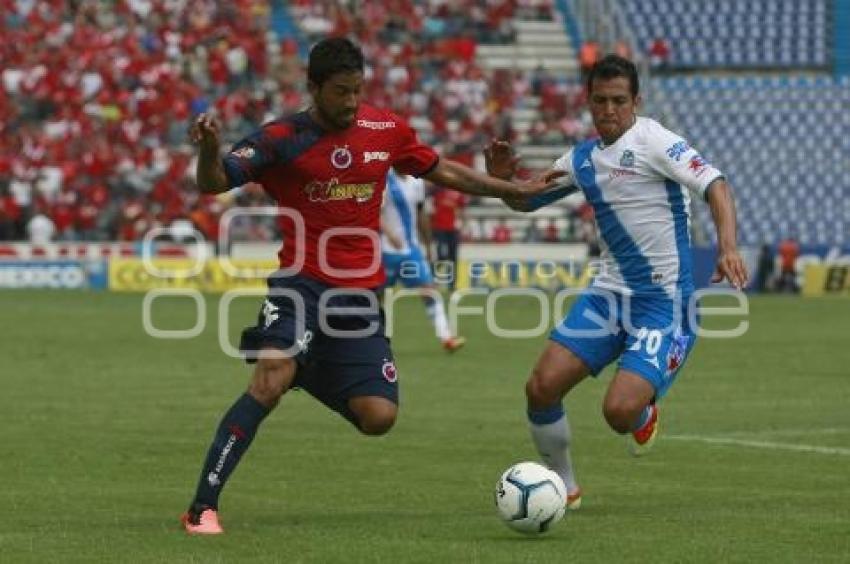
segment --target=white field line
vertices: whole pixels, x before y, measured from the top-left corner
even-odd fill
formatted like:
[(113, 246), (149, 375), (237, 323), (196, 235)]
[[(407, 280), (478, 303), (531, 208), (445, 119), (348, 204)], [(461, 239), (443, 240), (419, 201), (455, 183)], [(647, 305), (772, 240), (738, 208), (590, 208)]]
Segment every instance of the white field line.
[(805, 452), (832, 455), (850, 456), (850, 448), (830, 447), (812, 445), (788, 443), (783, 443), (722, 437), (713, 437), (697, 435), (661, 435), (665, 439), (693, 442), (699, 442), (727, 446), (734, 446), (775, 450), (781, 450), (801, 452)]
[(790, 429), (769, 429), (746, 431), (733, 431), (724, 433), (723, 437), (758, 437), (781, 436), (821, 436), (843, 434), (850, 434), (850, 427), (844, 428), (832, 428)]

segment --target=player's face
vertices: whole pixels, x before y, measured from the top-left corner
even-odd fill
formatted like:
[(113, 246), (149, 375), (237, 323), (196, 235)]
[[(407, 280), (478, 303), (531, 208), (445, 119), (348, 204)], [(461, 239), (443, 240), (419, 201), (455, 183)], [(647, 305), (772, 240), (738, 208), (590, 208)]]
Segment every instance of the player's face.
[(337, 129), (346, 129), (353, 124), (362, 95), (364, 78), (362, 73), (358, 71), (336, 73), (329, 78), (320, 86), (310, 83), (309, 88), (314, 100), (314, 105), (322, 119), (327, 125)]
[(608, 79), (594, 79), (591, 86), (591, 91), (589, 95), (589, 106), (595, 127), (603, 141), (607, 144), (613, 143), (621, 136), (634, 124), (636, 108), (640, 101), (640, 96), (632, 97), (629, 81), (627, 77), (615, 77)]

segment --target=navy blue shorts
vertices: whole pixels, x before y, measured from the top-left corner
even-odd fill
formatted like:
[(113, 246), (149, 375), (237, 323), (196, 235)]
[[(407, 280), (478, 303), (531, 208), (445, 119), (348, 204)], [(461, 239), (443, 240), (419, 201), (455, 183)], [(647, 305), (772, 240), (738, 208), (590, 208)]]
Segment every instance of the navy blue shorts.
[(375, 292), (371, 290), (336, 288), (303, 276), (282, 277), (274, 275), (268, 279), (269, 293), (262, 306), (255, 326), (246, 328), (242, 334), (240, 348), (248, 363), (256, 362), (258, 352), (264, 348), (275, 348), (295, 359), (298, 367), (293, 387), (304, 389), (327, 406), (356, 423), (348, 407), (348, 399), (361, 396), (380, 396), (398, 404), (398, 389), (397, 374), (389, 341), (385, 334), (384, 315)]

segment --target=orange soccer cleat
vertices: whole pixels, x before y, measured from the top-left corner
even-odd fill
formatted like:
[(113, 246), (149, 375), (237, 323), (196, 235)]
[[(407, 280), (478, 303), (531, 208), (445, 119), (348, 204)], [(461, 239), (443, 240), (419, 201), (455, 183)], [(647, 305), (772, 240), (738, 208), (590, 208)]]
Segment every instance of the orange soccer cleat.
[(659, 431), (659, 412), (658, 408), (655, 404), (651, 404), (650, 407), (651, 412), (649, 417), (645, 424), (631, 433), (631, 437), (628, 442), (630, 451), (633, 456), (640, 456), (646, 454), (652, 447)]
[(582, 499), (581, 498), (582, 494), (581, 489), (577, 487), (577, 488), (568, 493), (567, 497), (566, 506), (566, 510), (577, 510), (580, 508)]
[(219, 522), (218, 517), (217, 510), (206, 506), (196, 513), (192, 508), (181, 516), (181, 522), (187, 534), (214, 535), (225, 533)]
[(442, 341), (442, 345), (444, 350), (451, 353), (455, 352), (464, 346), (466, 342), (466, 338), (457, 336), (459, 337), (450, 337)]

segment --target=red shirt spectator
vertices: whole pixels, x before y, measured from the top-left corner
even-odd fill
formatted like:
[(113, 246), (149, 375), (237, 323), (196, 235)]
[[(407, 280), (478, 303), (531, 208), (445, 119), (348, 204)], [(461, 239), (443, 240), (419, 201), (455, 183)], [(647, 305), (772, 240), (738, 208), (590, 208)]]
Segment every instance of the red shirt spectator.
[(799, 244), (793, 238), (787, 238), (780, 243), (778, 247), (778, 253), (780, 257), (782, 273), (795, 273), (795, 264), (800, 252)]
[(560, 241), (560, 236), (558, 227), (554, 219), (551, 219), (545, 229), (543, 238), (545, 242), (555, 243)]
[(579, 59), (581, 68), (583, 72), (587, 73), (600, 58), (600, 45), (596, 42), (591, 40), (582, 44), (579, 51)]
[(0, 221), (8, 220), (12, 222), (17, 222), (21, 216), (21, 208), (13, 196), (7, 194), (0, 196)]
[(507, 225), (505, 220), (503, 219), (494, 229), (492, 236), (492, 241), (496, 243), (509, 243), (512, 238), (512, 232), (511, 228)]
[(76, 214), (74, 208), (69, 205), (64, 204), (60, 204), (53, 207), (51, 216), (56, 228), (57, 235), (61, 235), (68, 231), (72, 230), (75, 222), (75, 218)]
[(655, 38), (649, 48), (650, 62), (653, 67), (662, 67), (667, 65), (670, 59), (671, 51), (669, 43), (663, 38)]
[(434, 210), (432, 215), (431, 224), (433, 230), (448, 231), (455, 231), (458, 227), (458, 215), (466, 204), (467, 200), (467, 196), (457, 191), (446, 189), (438, 189), (433, 197)]

